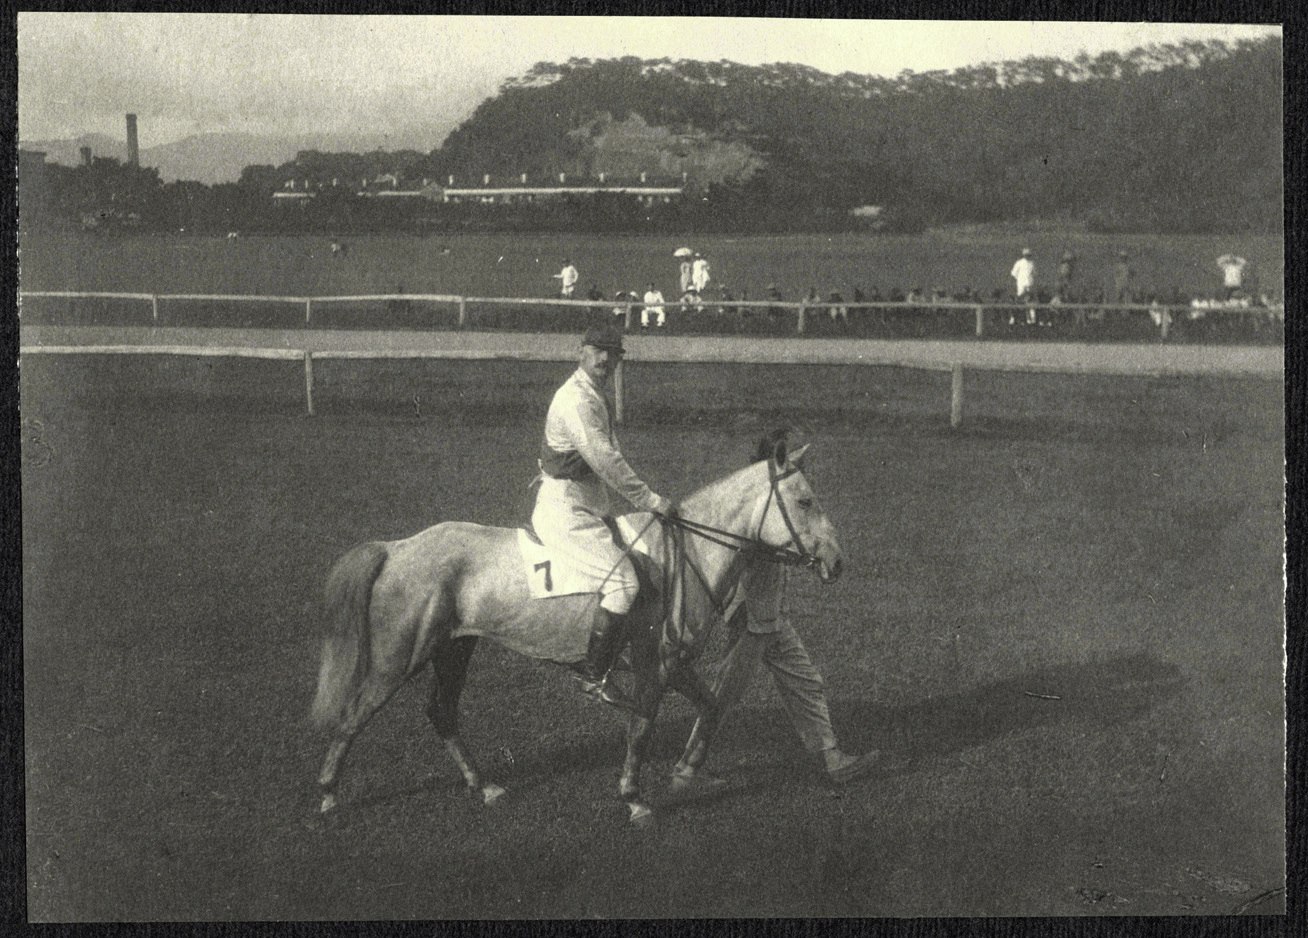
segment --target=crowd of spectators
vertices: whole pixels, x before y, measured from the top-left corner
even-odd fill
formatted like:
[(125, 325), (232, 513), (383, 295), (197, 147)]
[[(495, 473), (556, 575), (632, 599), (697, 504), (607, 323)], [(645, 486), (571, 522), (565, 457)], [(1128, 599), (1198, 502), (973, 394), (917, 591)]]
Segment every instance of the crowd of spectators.
[[(959, 313), (960, 305), (989, 312), (995, 322), (1014, 328), (1045, 328), (1066, 323), (1081, 328), (1097, 323), (1152, 322), (1153, 326), (1205, 319), (1211, 311), (1266, 310), (1266, 315), (1245, 317), (1253, 323), (1283, 319), (1283, 309), (1273, 296), (1248, 284), (1249, 261), (1229, 253), (1217, 259), (1221, 285), (1206, 295), (1187, 293), (1176, 286), (1164, 292), (1140, 289), (1127, 251), (1119, 251), (1102, 284), (1094, 286), (1079, 280), (1078, 257), (1069, 250), (1060, 255), (1051, 283), (1042, 284), (1031, 250), (1024, 249), (1010, 271), (1012, 291), (996, 288), (987, 292), (966, 285), (959, 288), (908, 286), (850, 285), (844, 290), (809, 287), (789, 295), (773, 282), (757, 297), (710, 280), (708, 261), (698, 252), (680, 258), (680, 294), (671, 303), (651, 284), (643, 294), (620, 289), (612, 296), (612, 313), (625, 324), (664, 328), (668, 310), (719, 315), (732, 312), (741, 323), (777, 321), (795, 317), (793, 303), (802, 302), (818, 320), (828, 320), (832, 329), (848, 331), (855, 324), (876, 329), (904, 323), (926, 323)], [(585, 297), (593, 302), (609, 302), (606, 292), (593, 282)], [(564, 286), (576, 275), (565, 261)]]

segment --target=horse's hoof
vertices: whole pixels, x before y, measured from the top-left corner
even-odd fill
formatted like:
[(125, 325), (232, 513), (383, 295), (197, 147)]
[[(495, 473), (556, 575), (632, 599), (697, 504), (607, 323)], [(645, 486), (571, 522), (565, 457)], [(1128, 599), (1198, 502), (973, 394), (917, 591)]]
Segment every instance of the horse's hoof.
[(637, 802), (633, 802), (628, 804), (630, 814), (629, 821), (638, 828), (643, 829), (648, 829), (654, 826), (655, 822), (655, 815), (653, 810), (647, 805)]
[(336, 810), (338, 806), (337, 796), (333, 793), (325, 793), (322, 798), (320, 806), (320, 815), (327, 815)]
[(728, 787), (728, 783), (725, 779), (702, 770), (691, 773), (673, 772), (669, 784), (669, 792), (677, 795), (694, 796), (710, 795), (724, 790)]
[(506, 794), (506, 790), (500, 786), (493, 783), (488, 783), (481, 788), (481, 792), (484, 805), (490, 805), (494, 803), (502, 796)]

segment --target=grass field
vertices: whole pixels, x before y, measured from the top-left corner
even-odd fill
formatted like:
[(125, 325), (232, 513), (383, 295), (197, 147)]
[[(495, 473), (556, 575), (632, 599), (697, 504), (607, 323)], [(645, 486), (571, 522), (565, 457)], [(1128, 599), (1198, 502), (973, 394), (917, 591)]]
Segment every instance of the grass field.
[(318, 822), (314, 781), (325, 743), (305, 729), (316, 665), (318, 588), (331, 560), (357, 540), (401, 537), (444, 518), (523, 523), (543, 410), (566, 365), (325, 362), (319, 375), (318, 418), (295, 417), (301, 391), (278, 363), (30, 359), (23, 367), (24, 646), (29, 915), (33, 920), (459, 918), (637, 916), (1167, 915), (1283, 912), (1284, 838), (1282, 646), (1283, 414), (1279, 382), (980, 374), (970, 379), (968, 424), (952, 432), (943, 411), (948, 375), (880, 368), (640, 365), (624, 439), (629, 457), (657, 489), (677, 496), (738, 466), (760, 430), (784, 421), (803, 425), (814, 444), (810, 478), (841, 534), (849, 571), (837, 585), (798, 584), (795, 619), (828, 683), (836, 727), (848, 749), (892, 748), (913, 758), (907, 772), (837, 791), (822, 786), (763, 679), (731, 719), (710, 765), (730, 779), (729, 792), (709, 802), (670, 803), (661, 789), (693, 716), (680, 699), (664, 708), (647, 785), (662, 816), (652, 832), (629, 830), (615, 788), (623, 750), (619, 720), (580, 701), (565, 674), (485, 644), (474, 657), (463, 707), (466, 736), (509, 795), (489, 811), (467, 796), (422, 713), (427, 677), (401, 692), (361, 736), (341, 788), (345, 807), (335, 824)]
[[(646, 236), (470, 235), (448, 237), (384, 236), (348, 238), (348, 254), (332, 256), (328, 237), (249, 236), (237, 239), (166, 236), (117, 238), (74, 234), (32, 236), (19, 246), (23, 290), (300, 295), (340, 295), (405, 292), (492, 297), (536, 297), (556, 294), (562, 257), (572, 257), (580, 272), (579, 295), (595, 282), (610, 298), (618, 288), (642, 293), (654, 281), (671, 301), (678, 291), (676, 261), (671, 257), (680, 240)], [(1253, 262), (1263, 288), (1283, 297), (1283, 248), (1279, 237), (1111, 235), (1038, 231), (1032, 233), (958, 230), (911, 236), (856, 236), (704, 237), (693, 244), (711, 258), (715, 281), (761, 300), (769, 283), (776, 283), (787, 300), (798, 301), (813, 286), (825, 297), (834, 289), (850, 299), (854, 285), (881, 290), (942, 287), (952, 292), (969, 285), (987, 295), (995, 288), (1011, 293), (1010, 269), (1021, 248), (1031, 246), (1038, 266), (1037, 284), (1052, 286), (1057, 259), (1067, 249), (1079, 255), (1077, 281), (1084, 289), (1107, 288), (1116, 251), (1128, 249), (1142, 291), (1209, 295), (1220, 286), (1215, 257), (1234, 250)]]

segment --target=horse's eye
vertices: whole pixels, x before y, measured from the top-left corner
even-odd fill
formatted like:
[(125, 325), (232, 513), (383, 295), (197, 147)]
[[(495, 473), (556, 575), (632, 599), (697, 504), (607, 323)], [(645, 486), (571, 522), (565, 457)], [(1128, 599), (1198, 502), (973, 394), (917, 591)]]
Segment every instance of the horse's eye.
[(811, 498), (800, 498), (797, 503), (800, 508), (806, 510), (811, 509), (814, 503)]

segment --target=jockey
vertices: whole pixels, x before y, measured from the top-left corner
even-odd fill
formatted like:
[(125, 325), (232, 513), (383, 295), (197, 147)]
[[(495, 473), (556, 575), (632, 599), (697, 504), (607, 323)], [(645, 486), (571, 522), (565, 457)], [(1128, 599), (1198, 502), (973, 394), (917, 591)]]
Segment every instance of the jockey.
[(583, 338), (579, 367), (555, 393), (548, 410), (539, 461), (541, 478), (531, 522), (542, 543), (567, 557), (602, 581), (584, 664), (579, 668), (583, 692), (610, 704), (630, 705), (617, 687), (608, 683), (608, 674), (623, 645), (625, 617), (635, 601), (639, 586), (633, 563), (615, 542), (604, 519), (624, 509), (626, 504), (667, 517), (674, 511), (670, 500), (654, 493), (636, 474), (621, 453), (612, 426), (611, 380), (624, 351), (620, 333), (609, 324), (589, 328)]

